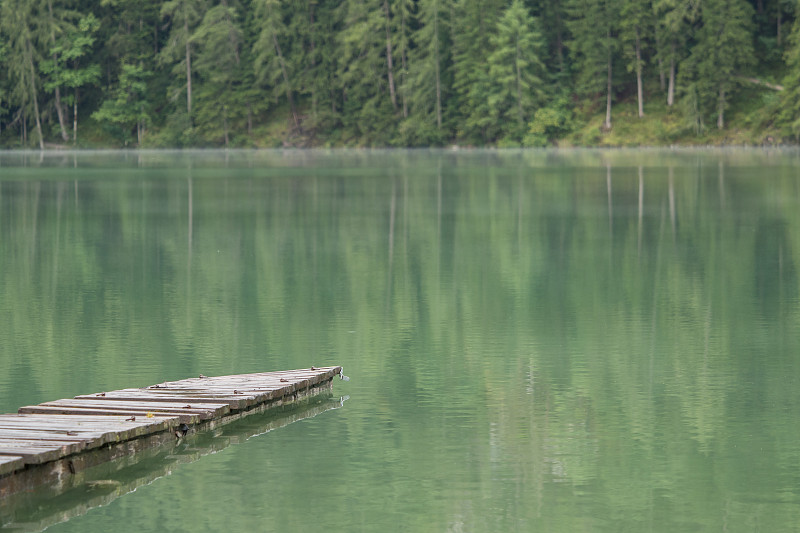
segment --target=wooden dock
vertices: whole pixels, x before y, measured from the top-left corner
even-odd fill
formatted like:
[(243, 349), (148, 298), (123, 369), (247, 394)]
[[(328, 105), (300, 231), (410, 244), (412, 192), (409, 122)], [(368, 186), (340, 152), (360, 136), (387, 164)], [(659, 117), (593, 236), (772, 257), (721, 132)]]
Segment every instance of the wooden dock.
[(69, 485), (69, 478), (100, 464), (183, 438), (190, 433), (212, 429), (251, 414), (259, 413), (331, 389), (333, 377), (341, 375), (342, 367), (328, 367), (213, 377), (204, 376), (152, 385), (148, 387), (116, 390), (78, 396), (20, 408), (17, 414), (0, 415), (0, 498), (43, 485)]

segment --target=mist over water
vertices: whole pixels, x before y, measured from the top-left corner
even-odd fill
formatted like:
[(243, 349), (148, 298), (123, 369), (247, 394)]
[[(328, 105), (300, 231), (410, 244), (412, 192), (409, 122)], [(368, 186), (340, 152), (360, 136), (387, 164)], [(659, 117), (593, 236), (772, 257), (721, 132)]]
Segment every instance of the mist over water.
[(800, 152), (794, 150), (358, 151), (251, 151), (0, 153), (0, 366), (0, 411), (60, 398), (195, 376), (243, 373), (340, 364), (351, 381), (334, 381), (334, 396), (351, 396), (343, 405), (219, 450), (47, 531), (107, 531), (124, 526), (136, 531), (306, 531), (316, 526), (332, 531), (595, 531), (788, 530), (800, 522), (800, 311), (796, 270), (800, 254)]

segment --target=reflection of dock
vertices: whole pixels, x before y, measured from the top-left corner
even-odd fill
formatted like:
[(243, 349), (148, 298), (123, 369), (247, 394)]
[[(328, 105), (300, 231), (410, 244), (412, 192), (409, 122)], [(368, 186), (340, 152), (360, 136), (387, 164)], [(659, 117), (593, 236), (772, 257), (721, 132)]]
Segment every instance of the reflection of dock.
[(330, 388), (333, 377), (341, 373), (341, 366), (287, 371), (213, 377), (202, 377), (163, 383), (140, 389), (126, 389), (99, 393), (19, 408), (19, 414), (0, 415), (0, 514), (4, 513), (9, 496), (46, 485), (56, 494), (73, 487), (88, 471), (108, 462), (180, 441), (188, 434), (218, 427), (249, 415), (269, 410)]
[(43, 486), (29, 493), (19, 493), (0, 500), (0, 527), (23, 532), (38, 532), (56, 524), (84, 514), (93, 508), (107, 505), (119, 497), (171, 473), (177, 465), (193, 462), (206, 455), (214, 453), (253, 437), (341, 406), (347, 398), (333, 397), (329, 392), (305, 397), (269, 410), (263, 414), (242, 419), (217, 430), (190, 434), (179, 440), (173, 438), (169, 443), (93, 467), (72, 477), (61, 486)]

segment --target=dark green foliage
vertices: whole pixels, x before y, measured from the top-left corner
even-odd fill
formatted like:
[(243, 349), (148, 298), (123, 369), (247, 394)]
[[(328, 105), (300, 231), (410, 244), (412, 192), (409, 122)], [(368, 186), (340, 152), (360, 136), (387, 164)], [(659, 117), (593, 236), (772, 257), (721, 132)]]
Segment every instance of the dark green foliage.
[(532, 120), (529, 125), (529, 129), (523, 140), (524, 146), (542, 147), (546, 146), (561, 137), (569, 133), (573, 125), (574, 117), (567, 98), (563, 97), (559, 97), (546, 107), (541, 107), (537, 109)]
[(514, 0), (498, 22), (496, 31), (490, 40), (492, 47), (492, 51), (488, 58), (490, 66), (488, 79), (490, 86), (488, 98), (490, 115), (495, 123), (504, 124), (507, 132), (505, 137), (512, 141), (519, 142), (524, 134), (528, 122), (532, 116), (534, 109), (544, 100), (545, 68), (540, 58), (543, 46), (538, 28), (538, 21), (531, 17), (521, 0)]
[[(748, 0), (309, 0), (0, 0), (0, 143), (10, 145), (68, 141), (69, 124), (85, 143), (119, 142), (163, 146), (361, 145), (365, 146), (488, 145), (549, 144), (579, 131), (605, 110), (601, 130), (591, 135), (600, 142), (610, 130), (617, 103), (639, 101), (639, 117), (645, 117), (645, 102), (678, 102), (687, 135), (701, 134), (714, 121), (725, 130), (727, 109), (737, 126), (783, 127), (787, 135), (800, 136), (800, 51), (800, 40), (792, 35), (796, 5), (788, 0), (761, 0), (755, 10)], [(758, 94), (757, 100), (772, 103), (755, 115), (736, 100), (743, 82)], [(786, 87), (778, 106), (773, 93), (781, 79)], [(100, 125), (113, 131), (112, 137), (95, 135)], [(742, 110), (752, 115), (741, 123)]]
[(754, 63), (751, 22), (753, 14), (752, 7), (744, 0), (705, 0), (701, 12), (701, 28), (697, 33), (697, 41), (689, 56), (682, 64), (681, 74), (688, 110), (687, 116), (696, 124), (702, 125), (705, 117), (716, 115), (717, 128), (724, 128), (724, 112), (727, 108), (731, 97), (737, 86), (736, 75)]
[(110, 131), (116, 135), (126, 145), (131, 143), (134, 129), (137, 134), (137, 142), (141, 143), (144, 133), (144, 129), (150, 124), (149, 105), (147, 98), (147, 87), (146, 82), (147, 74), (141, 66), (128, 64), (123, 64), (116, 89), (111, 94), (111, 98), (104, 101), (101, 107), (91, 115), (94, 119), (107, 125)]
[(605, 129), (611, 129), (611, 106), (613, 99), (613, 64), (614, 56), (619, 50), (618, 32), (620, 19), (618, 2), (611, 0), (568, 0), (568, 12), (570, 19), (567, 25), (573, 37), (568, 43), (575, 66), (578, 93), (583, 96), (603, 95), (606, 101), (606, 119), (603, 124)]
[(503, 4), (495, 0), (456, 0), (454, 7), (455, 16), (453, 22), (453, 86), (458, 104), (458, 137), (468, 143), (482, 144), (493, 141), (498, 135), (501, 126), (492, 115), (489, 106), (489, 95), (492, 84), (489, 72), (490, 65), (489, 56), (492, 51), (491, 38), (497, 26), (497, 22), (502, 12)]
[(800, 140), (800, 23), (795, 25), (789, 38), (788, 47), (785, 56), (788, 68), (783, 83), (785, 87), (781, 100), (781, 110), (779, 116), (779, 120), (796, 140)]

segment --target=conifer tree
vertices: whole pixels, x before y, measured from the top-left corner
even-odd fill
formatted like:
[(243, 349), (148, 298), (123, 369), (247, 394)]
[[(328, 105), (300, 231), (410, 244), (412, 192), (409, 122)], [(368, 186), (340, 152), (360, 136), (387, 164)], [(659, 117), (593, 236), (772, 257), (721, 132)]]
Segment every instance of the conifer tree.
[(349, 0), (341, 4), (341, 13), (342, 29), (339, 33), (337, 77), (342, 88), (342, 102), (345, 125), (360, 136), (380, 137), (393, 127), (392, 89), (389, 82), (389, 71), (387, 63), (386, 20), (386, 8), (383, 2), (368, 2), (364, 0)]
[[(413, 39), (416, 45), (411, 61), (409, 86), (412, 105), (412, 114), (420, 131), (427, 130), (441, 141), (444, 127), (445, 113), (444, 104), (447, 98), (450, 85), (448, 73), (450, 42), (449, 28), (451, 8), (450, 0), (420, 0), (417, 17), (419, 28), (415, 33)], [(432, 124), (435, 128), (435, 133), (428, 129)]]
[[(155, 63), (155, 56), (159, 54), (164, 36), (162, 25), (161, 7), (164, 0), (100, 0), (100, 6), (105, 9), (99, 9), (94, 13), (101, 21), (98, 40), (104, 44), (100, 49), (100, 58), (113, 57), (118, 61), (144, 61), (149, 65)], [(101, 58), (100, 63), (104, 62)]]
[(567, 43), (574, 59), (577, 76), (578, 88), (581, 94), (586, 95), (605, 93), (606, 101), (606, 112), (603, 127), (607, 130), (611, 130), (611, 114), (613, 83), (613, 60), (618, 44), (617, 36), (619, 19), (618, 3), (612, 0), (570, 0), (566, 8), (571, 19), (566, 23), (573, 38)]
[(8, 68), (5, 61), (6, 47), (3, 36), (0, 32), (0, 74), (0, 87), (0, 135), (3, 132), (2, 123), (3, 118), (9, 110), (7, 106), (8, 103), (7, 78), (5, 74)]
[(159, 54), (163, 63), (173, 63), (173, 72), (185, 80), (186, 100), (186, 108), (190, 123), (192, 115), (192, 60), (195, 54), (191, 37), (196, 27), (203, 18), (206, 8), (205, 0), (169, 0), (161, 6), (161, 16), (170, 23), (171, 30), (166, 45)]
[(452, 24), (453, 88), (457, 96), (458, 118), (461, 125), (458, 132), (459, 137), (470, 142), (483, 143), (494, 141), (502, 127), (494, 121), (488, 105), (491, 82), (489, 71), (490, 66), (489, 55), (492, 50), (490, 39), (496, 28), (497, 22), (502, 12), (503, 2), (496, 0), (456, 0), (454, 7), (455, 16)]
[(415, 4), (414, 0), (394, 0), (391, 4), (392, 19), (394, 23), (393, 41), (399, 63), (397, 81), (397, 85), (402, 108), (402, 114), (404, 118), (408, 118), (408, 90), (409, 68), (408, 63), (409, 53), (411, 46), (411, 25)]
[(700, 3), (695, 0), (653, 0), (653, 9), (656, 20), (656, 41), (659, 47), (656, 52), (658, 60), (666, 66), (668, 79), (667, 86), (667, 105), (671, 108), (674, 104), (677, 73), (677, 66), (685, 56), (684, 50), (687, 40), (692, 34), (692, 26), (699, 17), (699, 9)]
[(567, 30), (565, 23), (566, 19), (565, 4), (565, 0), (551, 0), (539, 3), (537, 16), (540, 20), (540, 24), (545, 43), (549, 46), (548, 60), (546, 63), (550, 69), (560, 77), (565, 77), (567, 74), (567, 55), (565, 39)]
[[(701, 13), (702, 27), (697, 34), (697, 43), (693, 46), (691, 54), (681, 65), (684, 89), (689, 107), (689, 113), (716, 114), (716, 123), (719, 130), (725, 127), (724, 112), (728, 105), (729, 100), (736, 87), (736, 76), (742, 69), (754, 64), (754, 55), (752, 42), (752, 23), (753, 9), (746, 0), (704, 0)], [(693, 118), (695, 122), (703, 119), (695, 114)]]
[(290, 110), (291, 117), (295, 128), (299, 129), (300, 125), (298, 113), (295, 103), (295, 88), (294, 71), (289, 71), (291, 67), (287, 53), (291, 48), (291, 35), (284, 21), (279, 0), (254, 0), (255, 14), (255, 21), (260, 29), (257, 39), (253, 46), (253, 53), (255, 57), (255, 62), (254, 66), (258, 81), (271, 88), (274, 96), (285, 94)]
[[(538, 23), (529, 13), (521, 0), (513, 0), (498, 22), (496, 32), (491, 38), (492, 52), (488, 59), (490, 66), (489, 74), (490, 84), (488, 103), (491, 116), (496, 123), (505, 124), (510, 138), (520, 141), (536, 106), (541, 103), (544, 97), (544, 85), (545, 67), (540, 58), (543, 48), (540, 34), (537, 27)], [(513, 123), (517, 127), (508, 127)]]
[(43, 17), (41, 11), (36, 9), (36, 5), (28, 0), (4, 0), (0, 5), (0, 32), (7, 36), (8, 42), (6, 49), (7, 63), (9, 67), (8, 72), (12, 80), (12, 97), (18, 105), (20, 115), (32, 109), (34, 116), (39, 146), (43, 151), (44, 145), (39, 104), (40, 79), (38, 73), (37, 65), (42, 56), (36, 46), (37, 30), (41, 30), (41, 24), (37, 27), (37, 17)]
[(292, 26), (291, 31), (296, 37), (296, 44), (294, 48), (294, 55), (300, 67), (297, 78), (297, 85), (299, 93), (310, 96), (311, 116), (311, 121), (309, 125), (312, 129), (317, 127), (320, 122), (320, 102), (328, 98), (326, 89), (332, 81), (326, 74), (333, 70), (325, 60), (331, 57), (326, 53), (330, 45), (325, 32), (324, 21), (327, 12), (324, 4), (314, 0), (303, 0), (303, 7), (292, 19)]
[(787, 67), (787, 73), (783, 79), (784, 90), (781, 94), (781, 110), (778, 118), (781, 123), (787, 125), (796, 140), (800, 140), (800, 24), (795, 24), (788, 38), (785, 60)]
[(621, 10), (620, 24), (622, 37), (625, 44), (626, 54), (629, 58), (627, 64), (629, 72), (635, 72), (636, 76), (638, 115), (641, 119), (644, 115), (643, 69), (645, 64), (643, 56), (647, 41), (651, 31), (651, 21), (652, 9), (649, 0), (623, 0)]
[(242, 30), (239, 24), (239, 16), (233, 0), (221, 0), (219, 4), (210, 8), (205, 14), (202, 21), (192, 35), (189, 41), (197, 48), (195, 70), (202, 81), (199, 92), (203, 97), (198, 100), (197, 125), (207, 130), (222, 131), (221, 137), (226, 148), (230, 141), (230, 118), (240, 112), (237, 100), (239, 96), (235, 90), (236, 80), (242, 76), (241, 65)]

